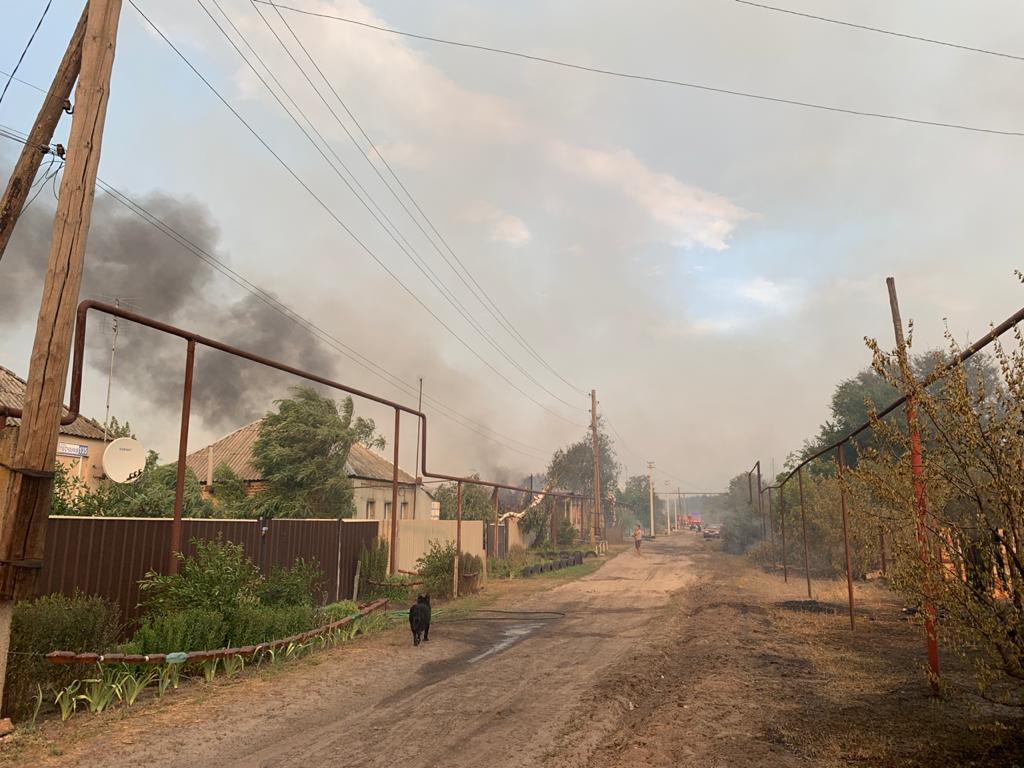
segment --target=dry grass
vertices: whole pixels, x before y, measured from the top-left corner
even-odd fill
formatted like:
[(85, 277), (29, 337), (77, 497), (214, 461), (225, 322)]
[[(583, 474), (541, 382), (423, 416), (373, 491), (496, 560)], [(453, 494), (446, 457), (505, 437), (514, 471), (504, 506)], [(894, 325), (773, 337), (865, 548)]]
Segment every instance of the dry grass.
[(575, 727), (598, 721), (613, 723), (598, 749), (587, 755), (554, 755), (551, 764), (601, 766), (907, 766), (975, 766), (987, 768), (1024, 766), (1021, 713), (988, 705), (969, 694), (970, 677), (958, 658), (944, 658), (944, 696), (933, 700), (925, 671), (924, 637), (919, 629), (906, 620), (895, 597), (879, 582), (855, 585), (855, 630), (849, 628), (846, 581), (813, 582), (812, 597), (820, 604), (836, 606), (836, 614), (793, 610), (808, 597), (802, 574), (790, 574), (790, 583), (701, 542), (693, 542), (694, 559), (703, 579), (679, 595), (671, 615), (652, 625), (652, 642), (629, 661), (628, 670), (613, 676), (593, 701), (586, 702)]

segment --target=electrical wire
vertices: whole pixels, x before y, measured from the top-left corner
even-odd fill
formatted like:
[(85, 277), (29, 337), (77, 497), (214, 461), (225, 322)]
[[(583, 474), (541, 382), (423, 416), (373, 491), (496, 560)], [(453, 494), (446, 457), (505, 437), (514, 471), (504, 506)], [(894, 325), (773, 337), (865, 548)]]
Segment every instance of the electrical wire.
[(13, 76), (15, 74), (0, 70), (0, 76), (4, 76), (9, 78), (13, 81), (31, 88), (43, 94), (47, 93), (46, 90), (20, 78)]
[(780, 13), (882, 34), (972, 52), (1020, 61), (1024, 61), (1024, 56), (1022, 56), (954, 43), (939, 40), (845, 21), (784, 8), (743, 0), (733, 0), (740, 4)]
[[(357, 128), (371, 149), (429, 227), (461, 269), (456, 268), (435, 241), (409, 209), (366, 152), (344, 124), (339, 121), (349, 138), (419, 230), (463, 284), (498, 324), (536, 360), (577, 394), (587, 395), (565, 378), (544, 359), (515, 327), (454, 251), (387, 160), (317, 62), (280, 10), (275, 6), (275, 12)], [(287, 47), (263, 15), (256, 3), (250, 0), (251, 4), (286, 51), (291, 55)]]
[(847, 108), (689, 82), (669, 78), (638, 74), (579, 64), (557, 59), (528, 54), (518, 51), (412, 33), (330, 14), (297, 8), (265, 0), (251, 1), (304, 15), (334, 20), (378, 31), (428, 42), (481, 51), (611, 77), (673, 86), (754, 100), (828, 112), (985, 134), (1019, 137), (1024, 137), (1024, 131), (1012, 131), (962, 124), (914, 118), (900, 115)]
[[(505, 351), (471, 314), (465, 306), (445, 284), (403, 235), (395, 223), (373, 198), (335, 151), (253, 47), (223, 9), (218, 0), (211, 0), (234, 30), (317, 136), (351, 178), (352, 184), (331, 162), (323, 150), (313, 139), (298, 120), (288, 109), (267, 82), (201, 0), (197, 0), (198, 4), (209, 17), (221, 33), (316, 150), (330, 166), (378, 223), (423, 275), (472, 327), (501, 355), (530, 381), (556, 400), (571, 408), (578, 407), (563, 399), (543, 385)], [(296, 66), (304, 76), (353, 142), (354, 138), (285, 45), (271, 27), (272, 31)], [(363, 200), (353, 187), (353, 182), (368, 200)]]
[(363, 251), (376, 263), (425, 311), (467, 350), (513, 389), (551, 415), (561, 420), (579, 427), (583, 426), (545, 406), (513, 382), (485, 358), (438, 315), (372, 250), (271, 146), (262, 136), (231, 104), (166, 35), (139, 7), (134, 0), (127, 1), (142, 18), (262, 146), (352, 240)]
[[(405, 393), (415, 397), (417, 389), (374, 361), (360, 353), (291, 308), (188, 238), (124, 193), (98, 177), (97, 185), (102, 191), (208, 265), (285, 317), (378, 378)], [(470, 431), (494, 443), (532, 459), (549, 457), (546, 451), (503, 434), (445, 404), (438, 399), (425, 394), (424, 398), (437, 414)], [(0, 136), (23, 144), (27, 143), (27, 135), (0, 124)], [(36, 182), (39, 186), (36, 196), (45, 188), (46, 177)], [(54, 156), (50, 163), (60, 162), (59, 172), (64, 163)], [(45, 148), (46, 153), (54, 154), (50, 148)], [(517, 444), (512, 446), (505, 441)]]
[[(606, 414), (602, 413), (601, 418), (609, 426), (620, 442), (627, 453), (628, 453), (642, 462), (648, 461), (639, 454), (630, 449), (628, 445), (622, 436)], [(654, 470), (676, 481), (684, 486), (688, 484), (685, 480), (661, 468), (656, 466)]]
[(47, 0), (45, 7), (18, 60), (15, 66), (10, 74), (0, 94), (0, 102), (1, 104), (15, 75), (20, 67), (38, 32), (49, 11), (53, 0)]

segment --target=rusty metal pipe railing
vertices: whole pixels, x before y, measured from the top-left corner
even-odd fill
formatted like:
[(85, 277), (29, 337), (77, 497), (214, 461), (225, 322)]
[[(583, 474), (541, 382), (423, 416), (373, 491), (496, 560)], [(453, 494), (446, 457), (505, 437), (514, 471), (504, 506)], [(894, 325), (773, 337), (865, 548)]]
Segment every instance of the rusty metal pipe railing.
[[(180, 426), (180, 433), (176, 471), (175, 496), (167, 566), (169, 574), (176, 574), (178, 570), (178, 554), (181, 550), (181, 539), (186, 455), (190, 421), (195, 355), (195, 342), (190, 339), (187, 343), (187, 349)], [(212, 476), (208, 480), (212, 488)]]
[[(59, 423), (69, 425), (80, 416), (80, 411), (88, 312), (95, 311), (135, 323), (186, 340), (189, 350), (183, 406), (176, 489), (175, 518), (180, 521), (181, 496), (183, 491), (184, 451), (187, 447), (188, 425), (191, 396), (191, 373), (196, 345), (206, 347), (267, 367), (394, 409), (396, 418), (392, 490), (392, 537), (389, 569), (394, 573), (397, 530), (397, 500), (399, 429), (401, 412), (416, 417), (422, 426), (420, 443), (422, 477), (527, 493), (533, 492), (530, 488), (460, 476), (431, 472), (427, 468), (427, 417), (422, 411), (326, 377), (116, 306), (95, 300), (83, 300), (77, 310), (72, 365), (71, 385), (68, 412)], [(20, 418), (23, 410), (0, 405), (0, 428), (6, 417)], [(569, 499), (592, 498), (571, 492), (546, 491), (547, 495)], [(172, 532), (172, 550), (180, 551), (180, 540), (175, 546)]]
[[(391, 531), (389, 551), (389, 573), (394, 576), (397, 566), (397, 552), (398, 518), (399, 513), (398, 502), (399, 442), (401, 409), (395, 408), (394, 442), (393, 451), (392, 485), (391, 522)], [(414, 495), (417, 490), (414, 488)]]

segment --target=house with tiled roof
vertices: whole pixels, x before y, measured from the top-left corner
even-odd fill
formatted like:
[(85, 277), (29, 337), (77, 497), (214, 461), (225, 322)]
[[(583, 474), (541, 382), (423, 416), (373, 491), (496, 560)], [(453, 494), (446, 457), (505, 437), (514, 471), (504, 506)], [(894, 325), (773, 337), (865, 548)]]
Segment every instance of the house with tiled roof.
[[(194, 472), (203, 489), (204, 495), (215, 498), (215, 489), (209, 480), (221, 464), (227, 465), (245, 484), (248, 494), (254, 494), (266, 483), (260, 472), (252, 463), (253, 449), (262, 421), (257, 420), (232, 432), (209, 445), (187, 455), (186, 466)], [(391, 519), (391, 509), (393, 464), (377, 453), (358, 443), (351, 447), (345, 466), (346, 473), (352, 483), (356, 519)], [(437, 517), (437, 504), (432, 497), (415, 478), (399, 468), (398, 510), (400, 519), (429, 519)]]
[[(102, 458), (106, 443), (102, 424), (90, 418), (79, 416), (72, 424), (60, 426), (56, 458), (64, 467), (70, 475), (80, 478), (89, 489), (95, 489), (103, 477)], [(26, 381), (9, 369), (0, 365), (0, 406), (22, 409), (26, 390)], [(4, 426), (18, 427), (20, 419), (6, 416)], [(65, 406), (61, 415), (66, 415), (69, 410)]]

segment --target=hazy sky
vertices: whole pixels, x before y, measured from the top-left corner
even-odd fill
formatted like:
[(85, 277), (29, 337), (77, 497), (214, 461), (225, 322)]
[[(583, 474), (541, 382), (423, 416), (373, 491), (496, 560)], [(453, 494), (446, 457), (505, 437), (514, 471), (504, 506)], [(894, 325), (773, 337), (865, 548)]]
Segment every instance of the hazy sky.
[[(530, 345), (571, 387), (544, 367), (496, 323), (397, 203), (248, 1), (218, 1), (329, 143), (326, 156), (340, 158), (402, 233), (392, 239), (297, 128), (198, 5), (190, 0), (136, 1), (368, 249), (467, 343), (458, 341), (371, 258), (204, 86), (126, 3), (122, 16), (100, 175), (349, 347), (413, 385), (421, 375), (428, 395), (501, 434), (494, 443), (448, 419), (428, 403), (432, 469), (513, 476), (542, 469), (552, 450), (583, 434), (592, 387), (616, 432), (620, 460), (635, 474), (649, 458), (668, 472), (657, 479), (692, 490), (716, 489), (758, 459), (779, 463), (823, 422), (833, 385), (869, 363), (865, 334), (892, 343), (884, 277), (896, 276), (904, 317), (915, 319), (918, 348), (941, 343), (944, 317), (959, 340), (977, 336), (1024, 304), (1018, 281), (1024, 138), (973, 133), (816, 111), (657, 84), (616, 79), (421, 41), (282, 11), (334, 88), (462, 262)], [(376, 2), (292, 0), (294, 6), (406, 30), (598, 66), (839, 107), (1024, 132), (1024, 63), (786, 16), (724, 0), (684, 2)], [(106, 197), (98, 200), (83, 296), (129, 296), (142, 312), (301, 364), (412, 405), (415, 399), (324, 345)], [(1010, 1), (976, 3), (920, 1), (802, 2), (786, 7), (1023, 56), (1019, 34), (1024, 8)], [(144, 443), (171, 458), (176, 440), (184, 346), (122, 325), (111, 412), (130, 420)], [(49, 232), (53, 195), (47, 190), (29, 210), (0, 269), (0, 364), (25, 373)], [(260, 415), (291, 382), (206, 355), (197, 370), (192, 449)], [(46, 87), (81, 9), (81, 0), (56, 0), (18, 76)], [(0, 0), (0, 69), (9, 72), (42, 11), (44, 0)], [(94, 328), (85, 391), (86, 412), (102, 420), (110, 331)], [(0, 107), (0, 124), (27, 132), (42, 94), (15, 82)], [(351, 132), (366, 143), (273, 11), (259, 6)], [(419, 272), (403, 249), (426, 262), (494, 341), (485, 340)], [(357, 402), (357, 412), (374, 417), (390, 441), (392, 416)], [(403, 422), (402, 464), (413, 465), (413, 421)], [(6, 175), (19, 146), (0, 139), (0, 169)], [(230, 33), (213, 0), (202, 1)], [(542, 408), (500, 378), (497, 369)]]

